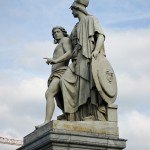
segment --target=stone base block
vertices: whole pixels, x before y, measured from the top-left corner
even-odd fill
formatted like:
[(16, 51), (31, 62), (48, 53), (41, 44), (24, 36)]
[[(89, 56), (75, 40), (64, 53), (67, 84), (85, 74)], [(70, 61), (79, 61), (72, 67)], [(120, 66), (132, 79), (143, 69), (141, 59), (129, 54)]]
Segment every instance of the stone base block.
[(118, 106), (114, 104), (110, 105), (110, 103), (107, 107), (107, 121), (112, 122), (117, 122), (118, 121), (117, 118), (118, 118), (117, 115), (117, 110)]
[(109, 122), (95, 121), (94, 123), (93, 121), (89, 122), (79, 122), (59, 121), (51, 121), (51, 122), (42, 127), (35, 131), (25, 137), (24, 138), (24, 145), (20, 148), (17, 150), (80, 150), (78, 149), (85, 150), (121, 150), (125, 148), (126, 146), (126, 140), (122, 139), (120, 139), (118, 133), (118, 129), (115, 123)]

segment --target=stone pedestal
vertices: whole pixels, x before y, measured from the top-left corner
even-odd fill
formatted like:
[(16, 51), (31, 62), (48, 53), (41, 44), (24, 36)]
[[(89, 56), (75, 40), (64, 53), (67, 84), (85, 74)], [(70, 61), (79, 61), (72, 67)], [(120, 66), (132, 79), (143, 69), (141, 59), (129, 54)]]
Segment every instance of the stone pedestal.
[(125, 148), (126, 146), (126, 140), (122, 139), (119, 138), (118, 128), (116, 122), (104, 121), (77, 121), (73, 122), (67, 121), (51, 121), (51, 122), (42, 127), (35, 131), (25, 137), (24, 138), (24, 145), (20, 148), (17, 150), (121, 150)]

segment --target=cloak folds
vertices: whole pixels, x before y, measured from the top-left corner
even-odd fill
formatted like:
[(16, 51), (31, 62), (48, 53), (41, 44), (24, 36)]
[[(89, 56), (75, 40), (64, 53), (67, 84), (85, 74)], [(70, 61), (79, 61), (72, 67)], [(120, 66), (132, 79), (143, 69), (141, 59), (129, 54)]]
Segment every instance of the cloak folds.
[[(83, 120), (84, 117), (91, 115), (95, 115), (98, 108), (102, 102), (102, 99), (97, 90), (93, 79), (91, 65), (92, 53), (95, 47), (96, 41), (96, 33), (98, 33), (104, 35), (102, 30), (97, 19), (93, 16), (85, 16), (87, 17), (81, 19), (79, 23), (77, 23), (72, 32), (70, 37), (72, 45), (74, 49), (72, 57), (73, 62), (68, 68), (60, 80), (61, 90), (63, 95), (64, 105), (64, 112), (70, 114), (69, 116), (69, 120)], [(104, 53), (105, 53), (104, 49), (104, 45), (100, 51)]]

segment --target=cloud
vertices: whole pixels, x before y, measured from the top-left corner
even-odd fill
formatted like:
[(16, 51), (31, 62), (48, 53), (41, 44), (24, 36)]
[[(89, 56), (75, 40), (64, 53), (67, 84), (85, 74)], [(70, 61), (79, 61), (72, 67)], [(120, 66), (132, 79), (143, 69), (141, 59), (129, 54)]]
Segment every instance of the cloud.
[[(40, 97), (44, 97), (41, 94), (42, 92), (43, 94), (46, 88), (46, 84), (44, 80), (39, 78), (32, 78), (27, 80), (25, 79), (19, 82), (18, 84), (4, 85), (1, 87), (0, 88), (0, 94), (1, 92), (0, 97), (1, 99), (5, 99), (10, 100), (9, 98), (11, 97), (11, 101), (12, 99), (16, 102), (19, 101), (24, 102), (22, 101), (26, 101), (26, 102), (32, 99), (33, 101), (37, 101), (38, 100), (42, 98)], [(7, 107), (3, 107), (6, 112), (7, 108), (6, 110)]]
[(150, 137), (150, 132), (149, 128), (150, 122), (150, 115), (144, 114), (141, 112), (135, 111), (137, 110), (133, 110), (130, 112), (126, 112), (126, 113), (121, 115), (120, 118), (119, 126), (120, 130), (120, 137), (126, 138), (128, 140), (126, 144), (128, 144), (127, 145), (126, 149), (130, 149), (132, 150), (134, 149), (139, 150), (143, 149), (145, 150), (149, 150), (150, 146), (150, 143), (148, 142), (147, 142)]
[[(106, 41), (106, 47), (107, 45), (106, 51), (109, 55), (109, 51), (111, 57), (117, 61), (114, 62), (119, 62), (118, 65), (123, 62), (125, 63), (124, 65), (128, 66), (129, 62), (131, 66), (138, 67), (143, 67), (145, 64), (149, 66), (150, 62), (148, 58), (150, 54), (149, 48), (150, 46), (149, 39), (150, 41), (150, 30), (148, 29), (140, 29), (136, 30), (132, 29), (134, 30), (114, 30), (113, 32), (109, 30), (107, 30)], [(128, 61), (123, 61), (123, 60), (127, 60)]]
[[(124, 29), (131, 28), (139, 28), (143, 26), (144, 27), (149, 27), (150, 25), (150, 21), (149, 9), (148, 7), (150, 3), (146, 0), (141, 1), (141, 0), (134, 1), (134, 0), (127, 1), (119, 0), (121, 1), (115, 0), (110, 0), (104, 1), (106, 0), (101, 0), (101, 2), (94, 0), (92, 0), (90, 3), (89, 7), (90, 11), (91, 12), (100, 18), (100, 19), (104, 25), (109, 27), (110, 28), (126, 28)], [(94, 4), (94, 8), (93, 6), (92, 4)]]
[(131, 110), (134, 108), (139, 110), (148, 111), (148, 107), (146, 106), (150, 104), (149, 100), (149, 96), (150, 82), (149, 83), (150, 70), (148, 69), (150, 65), (150, 63), (149, 59), (150, 53), (149, 49), (150, 45), (149, 41), (150, 29), (148, 28), (149, 29), (127, 30), (107, 30), (106, 28), (106, 42), (105, 40), (106, 54), (108, 59), (116, 72), (118, 84), (118, 95), (117, 102), (120, 108), (119, 111), (124, 111)]
[(0, 149), (3, 150), (11, 150), (19, 148), (18, 146), (10, 145), (6, 145), (0, 144)]
[[(123, 74), (121, 76), (121, 73), (118, 79), (119, 86), (120, 90), (120, 95), (125, 96), (130, 95), (130, 96), (134, 95), (134, 99), (131, 101), (136, 102), (138, 97), (139, 100), (142, 99), (142, 103), (148, 102), (149, 90), (150, 86), (149, 75), (144, 75), (137, 78), (131, 76), (126, 74), (127, 75)], [(138, 93), (136, 92), (139, 91)]]
[(8, 83), (2, 83), (0, 86), (0, 120), (3, 120), (0, 125), (0, 133), (7, 136), (9, 135), (12, 137), (20, 138), (24, 136), (33, 130), (35, 125), (39, 122), (44, 120), (45, 107), (45, 101), (46, 103), (45, 96), (45, 92), (47, 88), (47, 78), (46, 80), (42, 78), (34, 77), (30, 77), (28, 76), (27, 78), (25, 77), (21, 79), (19, 78), (11, 78)]
[[(32, 41), (24, 44), (20, 47), (20, 51), (16, 51), (15, 55), (10, 55), (11, 61), (9, 62), (7, 58), (4, 58), (4, 62), (7, 62), (7, 67), (3, 66), (2, 65), (1, 70), (0, 79), (1, 77), (0, 86), (0, 120), (3, 120), (0, 125), (0, 130), (1, 136), (22, 139), (22, 137), (34, 130), (35, 125), (42, 123), (44, 120), (46, 99), (45, 101), (45, 92), (47, 88), (47, 80), (50, 74), (51, 66), (48, 66), (43, 59), (43, 57), (52, 57), (53, 52), (55, 47), (55, 45), (48, 41)], [(56, 109), (56, 114), (60, 113), (58, 109)], [(54, 115), (53, 119), (56, 119), (56, 115)]]
[(106, 34), (109, 36), (106, 35), (106, 54), (108, 54), (108, 57), (114, 61), (116, 66), (117, 66), (117, 70), (122, 72), (124, 69), (124, 72), (130, 73), (133, 72), (137, 74), (139, 74), (150, 73), (148, 69), (147, 69), (150, 64), (149, 57), (150, 53), (149, 49), (150, 45), (149, 40), (150, 29), (140, 29), (138, 30), (127, 30), (129, 31), (123, 30), (114, 30), (113, 32), (108, 30), (107, 30)]
[[(0, 101), (0, 120), (3, 120), (0, 125), (0, 136), (7, 137), (22, 139), (22, 137), (28, 134), (35, 129), (35, 125), (42, 123), (44, 121), (45, 113), (45, 107), (46, 101), (45, 96), (45, 92), (47, 88), (47, 83), (45, 79), (35, 77), (30, 79), (16, 80), (16, 82), (12, 81), (10, 85), (10, 83), (3, 85), (0, 86), (0, 99), (6, 101)], [(56, 115), (58, 115), (62, 112), (60, 110), (56, 108), (55, 113), (55, 114), (52, 119), (56, 119)]]
[(19, 50), (16, 56), (15, 55), (14, 66), (17, 66), (19, 68), (29, 69), (32, 73), (32, 71), (37, 71), (42, 74), (43, 72), (44, 74), (45, 70), (48, 70), (47, 66), (45, 62), (46, 61), (42, 59), (45, 57), (50, 57), (51, 59), (55, 46), (55, 45), (48, 41), (35, 41), (27, 43), (25, 45), (21, 47), (20, 52)]
[(3, 114), (9, 113), (9, 107), (6, 105), (1, 105), (0, 113), (0, 117), (4, 115)]
[(107, 58), (111, 63), (114, 68), (117, 75), (118, 87), (118, 97), (116, 102), (118, 105), (119, 124), (120, 130), (120, 137), (128, 139), (127, 144), (127, 149), (133, 149), (140, 150), (142, 149), (147, 150), (150, 148), (150, 144), (146, 142), (149, 138), (150, 132), (149, 134), (148, 128), (150, 124), (150, 118), (149, 106), (150, 104), (149, 99), (150, 93), (149, 95), (150, 84), (149, 80), (150, 72), (149, 68), (150, 64), (150, 60), (149, 59), (150, 53), (149, 49), (150, 45), (149, 40), (150, 30), (148, 27), (147, 29), (129, 30), (106, 30), (106, 44), (105, 42)]
[[(51, 71), (51, 65), (47, 65), (45, 60), (42, 58), (47, 57), (51, 58), (53, 54), (54, 49), (56, 45), (48, 41), (34, 41), (32, 42), (26, 43), (18, 48), (14, 50), (6, 49), (6, 50), (2, 52), (1, 61), (0, 71), (1, 71), (0, 77), (1, 79), (0, 83), (2, 84), (6, 84), (4, 85), (5, 87), (7, 83), (8, 84), (14, 84), (16, 87), (16, 84), (19, 84), (14, 82), (16, 82), (27, 78), (29, 79), (37, 77), (37, 78), (41, 78), (41, 77), (45, 78), (46, 81), (49, 76)], [(11, 79), (10, 77), (11, 75)]]

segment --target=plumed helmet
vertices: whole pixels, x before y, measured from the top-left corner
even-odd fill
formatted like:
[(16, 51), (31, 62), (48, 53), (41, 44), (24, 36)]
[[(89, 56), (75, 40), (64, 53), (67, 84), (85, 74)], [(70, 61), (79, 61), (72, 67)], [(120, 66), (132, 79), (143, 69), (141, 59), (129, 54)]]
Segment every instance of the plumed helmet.
[(87, 5), (88, 7), (89, 1), (90, 0), (74, 0), (74, 1), (70, 8), (72, 9), (73, 8), (77, 9), (84, 13), (84, 14), (88, 15), (87, 11), (86, 10)]
[(75, 2), (85, 6), (86, 8), (88, 6), (89, 2), (89, 0), (75, 0)]

